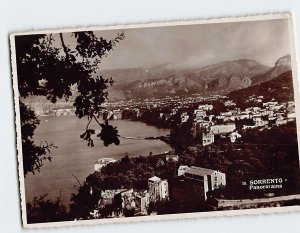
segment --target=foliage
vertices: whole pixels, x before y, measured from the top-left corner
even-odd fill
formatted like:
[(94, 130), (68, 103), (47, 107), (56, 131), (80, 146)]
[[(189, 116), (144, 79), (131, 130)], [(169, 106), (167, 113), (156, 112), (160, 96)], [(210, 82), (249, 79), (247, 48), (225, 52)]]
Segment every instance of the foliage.
[(295, 122), (289, 122), (287, 125), (275, 126), (270, 129), (261, 130), (257, 129), (245, 130), (240, 133), (243, 135), (241, 143), (234, 144), (230, 143), (226, 144), (214, 144), (204, 147), (199, 145), (186, 148), (181, 151), (180, 162), (182, 164), (191, 165), (208, 168), (221, 171), (225, 173), (227, 178), (227, 189), (222, 193), (229, 194), (226, 196), (237, 197), (246, 196), (249, 190), (242, 193), (243, 188), (242, 181), (247, 181), (251, 179), (262, 179), (278, 177), (289, 180), (283, 189), (287, 193), (295, 193), (299, 192), (299, 165), (297, 135)]
[(32, 203), (28, 203), (26, 207), (27, 213), (27, 222), (30, 223), (40, 223), (51, 222), (66, 221), (71, 220), (70, 217), (67, 212), (66, 208), (61, 203), (60, 198), (58, 198), (54, 201), (47, 199), (46, 200), (47, 195), (45, 195), (38, 198), (36, 197), (34, 198)]
[(86, 181), (90, 186), (95, 187), (102, 190), (111, 189), (118, 189), (122, 188), (129, 189), (131, 188), (139, 190), (146, 190), (148, 187), (148, 179), (154, 175), (158, 176), (163, 179), (173, 178), (177, 171), (177, 163), (172, 161), (166, 161), (164, 155), (150, 155), (146, 157), (142, 156), (131, 158), (126, 154), (119, 162), (111, 163), (101, 169), (101, 172), (95, 172), (87, 177)]
[(98, 137), (102, 140), (103, 140), (105, 146), (107, 146), (113, 143), (116, 145), (119, 145), (120, 143), (119, 136), (117, 128), (110, 125), (109, 126), (107, 119), (105, 123), (106, 124), (100, 124), (100, 125), (102, 129), (100, 133), (96, 136)]
[(288, 71), (275, 78), (265, 82), (255, 85), (242, 89), (231, 92), (228, 96), (242, 109), (249, 107), (253, 107), (253, 103), (249, 102), (247, 103), (246, 101), (254, 92), (256, 96), (263, 96), (265, 101), (269, 101), (275, 99), (280, 102), (292, 101), (294, 100), (293, 89), (293, 79), (291, 71)]
[[(261, 131), (255, 129), (243, 132), (243, 144), (215, 144), (207, 146), (196, 145), (178, 150), (179, 161), (166, 161), (165, 155), (153, 155), (151, 152), (149, 156), (130, 157), (127, 153), (121, 160), (111, 163), (101, 169), (101, 172), (95, 172), (87, 177), (86, 181), (79, 189), (77, 193), (72, 195), (70, 207), (68, 214), (69, 218), (74, 219), (90, 219), (95, 217), (91, 215), (91, 211), (98, 211), (98, 218), (110, 217), (113, 213), (118, 216), (122, 213), (126, 216), (134, 216), (134, 208), (123, 209), (121, 196), (116, 194), (111, 204), (101, 205), (101, 191), (106, 190), (127, 189), (144, 190), (148, 190), (148, 179), (154, 175), (170, 181), (176, 176), (179, 165), (197, 166), (221, 171), (226, 174), (226, 186), (208, 193), (208, 197), (213, 200), (213, 197), (232, 199), (255, 198), (264, 197), (265, 191), (261, 190), (250, 192), (248, 186), (242, 185), (242, 183), (251, 179), (264, 179), (278, 177), (288, 181), (284, 183), (284, 188), (273, 191), (277, 195), (283, 195), (299, 193), (300, 189), (300, 180), (298, 156), (298, 149), (296, 139), (296, 132), (295, 121), (288, 124)], [(172, 199), (150, 203), (147, 209), (148, 213), (166, 214), (211, 211), (210, 207), (194, 200), (188, 200), (185, 202), (178, 202)], [(58, 213), (58, 217), (65, 217)]]
[[(160, 107), (154, 108), (139, 108), (139, 113), (141, 114), (137, 114), (137, 111), (134, 109), (124, 109), (122, 112), (122, 119), (132, 120), (136, 121), (140, 121), (146, 123), (146, 124), (155, 126), (159, 128), (169, 128), (170, 126), (170, 117), (171, 107), (170, 106), (161, 108)], [(160, 114), (163, 113), (161, 117)]]
[(101, 191), (97, 189), (91, 189), (91, 187), (86, 183), (83, 184), (83, 185), (79, 187), (78, 192), (77, 194), (72, 194), (69, 214), (72, 218), (73, 219), (86, 219), (91, 218), (91, 216), (90, 212), (95, 209), (101, 196)]
[(47, 160), (51, 161), (52, 157), (49, 154), (51, 148), (56, 147), (52, 144), (49, 144), (46, 142), (38, 146), (34, 144), (33, 138), (34, 132), (37, 126), (40, 122), (32, 110), (25, 105), (24, 103), (20, 102), (20, 111), (22, 114), (21, 126), (22, 146), (22, 153), (26, 156), (23, 162), (23, 168), (25, 176), (29, 172), (39, 171), (42, 166), (44, 161)]
[[(108, 89), (113, 83), (112, 79), (106, 79), (101, 76), (94, 76), (103, 57), (107, 56), (107, 53), (112, 50), (117, 43), (124, 39), (124, 33), (118, 34), (113, 40), (109, 40), (96, 36), (92, 31), (85, 31), (83, 32), (75, 32), (67, 34), (51, 34), (21, 35), (15, 37), (16, 57), (18, 80), (18, 88), (21, 99), (20, 104), (20, 112), (22, 131), (24, 174), (38, 170), (45, 158), (50, 159), (50, 157), (46, 157), (51, 146), (39, 146), (33, 143), (32, 137), (39, 122), (33, 111), (28, 108), (25, 103), (27, 98), (33, 96), (43, 96), (53, 103), (60, 99), (68, 100), (75, 93), (76, 97), (74, 103), (76, 116), (79, 118), (88, 117), (88, 122), (85, 135), (81, 137), (88, 141), (88, 146), (93, 146), (93, 140), (92, 135), (93, 129), (89, 129), (89, 125), (92, 119), (98, 121), (103, 109), (102, 105), (108, 97)], [(119, 144), (117, 132), (114, 128), (110, 128), (106, 127), (103, 133), (99, 136), (106, 146), (112, 143)]]
[(192, 113), (188, 113), (189, 117), (189, 119), (185, 122), (181, 123), (181, 119), (180, 114), (179, 112), (172, 117), (171, 126), (170, 138), (170, 142), (173, 147), (177, 149), (186, 148), (189, 146), (194, 144), (192, 129), (194, 118)]

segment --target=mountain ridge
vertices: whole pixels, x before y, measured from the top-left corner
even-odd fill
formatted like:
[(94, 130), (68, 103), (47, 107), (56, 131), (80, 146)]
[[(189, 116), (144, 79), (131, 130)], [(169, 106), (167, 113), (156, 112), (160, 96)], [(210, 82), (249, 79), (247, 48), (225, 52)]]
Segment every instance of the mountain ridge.
[(278, 101), (294, 101), (293, 79), (291, 70), (290, 70), (281, 74), (275, 78), (269, 80), (265, 82), (254, 85), (247, 88), (242, 89), (234, 91), (228, 94), (229, 98), (233, 99), (236, 102), (242, 103), (250, 96), (254, 94), (257, 96), (262, 96), (264, 97), (264, 101), (269, 101), (273, 99), (275, 99)]
[[(225, 94), (229, 93), (235, 90), (242, 89), (274, 78), (290, 69), (290, 56), (288, 55), (277, 60), (274, 67), (267, 67), (252, 59), (241, 59), (222, 62), (198, 68), (180, 70), (169, 68), (173, 66), (167, 64), (167, 68), (163, 65), (158, 68), (142, 68), (126, 69), (126, 72), (122, 74), (118, 70), (114, 70), (114, 75), (111, 75), (116, 82), (115, 86), (111, 89), (109, 99), (113, 101), (116, 100), (127, 100), (134, 97), (143, 98), (154, 96), (160, 97), (168, 95), (170, 96), (174, 95), (203, 94), (210, 94), (214, 93)], [(109, 77), (109, 73), (105, 73), (104, 77)]]
[[(109, 94), (109, 101), (129, 100), (135, 97), (142, 98), (172, 96), (181, 96), (195, 94), (201, 94), (205, 95), (216, 94), (223, 94), (225, 95), (234, 91), (242, 89), (268, 81), (277, 77), (281, 74), (291, 69), (290, 54), (278, 59), (273, 67), (267, 67), (252, 59), (241, 59), (221, 62), (199, 68), (195, 68), (180, 70), (174, 68), (173, 64), (166, 63), (155, 67), (147, 68), (140, 67), (136, 68), (106, 70), (103, 74), (98, 72), (96, 75), (101, 75), (105, 78), (112, 78), (116, 81), (115, 85), (108, 90)], [(32, 103), (37, 102), (48, 102), (41, 97), (32, 96), (23, 101)], [(74, 100), (77, 94), (75, 90), (70, 100)], [(63, 99), (57, 102), (64, 102)]]

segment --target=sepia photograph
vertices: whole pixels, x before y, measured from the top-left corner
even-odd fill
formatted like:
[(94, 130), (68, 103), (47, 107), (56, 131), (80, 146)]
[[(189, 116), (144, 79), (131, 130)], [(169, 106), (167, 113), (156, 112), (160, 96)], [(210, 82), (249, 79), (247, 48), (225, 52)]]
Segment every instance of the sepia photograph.
[(64, 29), (11, 34), (10, 38), (16, 120), (16, 129), (22, 218), (24, 227), (112, 223), (227, 215), (300, 210), (300, 176), (298, 135), (297, 128), (299, 99), (295, 55), (292, 15), (287, 13), (235, 18), (142, 24), (118, 26)]

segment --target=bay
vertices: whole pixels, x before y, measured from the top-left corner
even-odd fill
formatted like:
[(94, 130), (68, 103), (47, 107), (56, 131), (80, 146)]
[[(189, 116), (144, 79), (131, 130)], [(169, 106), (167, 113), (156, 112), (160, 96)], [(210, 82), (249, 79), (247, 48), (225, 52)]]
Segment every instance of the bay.
[[(95, 147), (88, 147), (86, 142), (79, 137), (85, 130), (87, 119), (79, 119), (74, 116), (47, 116), (45, 117), (40, 117), (41, 122), (36, 131), (34, 138), (36, 144), (46, 141), (53, 144), (58, 147), (51, 150), (53, 157), (51, 162), (46, 161), (39, 172), (32, 174), (28, 174), (25, 179), (25, 188), (26, 202), (31, 202), (34, 197), (38, 197), (47, 194), (47, 198), (54, 200), (59, 196), (63, 204), (68, 205), (72, 193), (76, 193), (78, 189), (79, 185), (72, 173), (83, 183), (88, 175), (94, 172), (94, 164), (98, 159), (107, 157), (112, 158), (119, 159), (123, 157), (126, 152), (131, 157), (140, 156), (147, 156), (151, 152), (155, 154), (171, 150), (169, 145), (159, 140), (136, 140), (120, 138), (120, 145), (112, 145), (105, 147), (100, 139), (96, 138), (94, 142)], [(160, 136), (169, 134), (169, 129), (159, 129), (153, 126), (146, 125), (145, 123), (125, 120), (114, 120), (109, 123), (117, 127), (121, 136), (132, 137)], [(96, 129), (100, 132), (100, 127), (93, 121), (89, 127)]]

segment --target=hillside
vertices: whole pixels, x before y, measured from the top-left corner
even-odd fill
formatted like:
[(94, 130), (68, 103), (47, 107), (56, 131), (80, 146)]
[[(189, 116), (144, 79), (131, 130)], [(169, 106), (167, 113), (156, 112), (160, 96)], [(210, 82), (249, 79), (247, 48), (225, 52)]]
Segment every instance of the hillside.
[(231, 92), (228, 96), (236, 102), (239, 103), (243, 103), (250, 95), (264, 96), (264, 100), (268, 101), (272, 99), (273, 98), (277, 100), (278, 101), (293, 101), (294, 99), (293, 82), (292, 71), (288, 71), (270, 80), (250, 87), (243, 89)]
[[(263, 74), (271, 69), (253, 60), (245, 59), (241, 59), (239, 60), (222, 62), (217, 64), (211, 65), (196, 69), (189, 69), (181, 70), (175, 69), (171, 64), (163, 64), (163, 65), (150, 68), (142, 68), (122, 69), (103, 71), (99, 73), (105, 77), (112, 77), (116, 82), (115, 86), (110, 91), (110, 100), (114, 100), (129, 99), (133, 97), (145, 98), (154, 96), (159, 97), (169, 95), (188, 95), (196, 93), (203, 94), (209, 94), (214, 93), (225, 94), (231, 91), (247, 87), (253, 84), (253, 78)], [(260, 79), (260, 82), (265, 80)]]
[(263, 80), (267, 81), (277, 77), (282, 74), (292, 69), (291, 66), (291, 58), (290, 54), (285, 56), (278, 59), (273, 67), (266, 73), (253, 77), (253, 84), (256, 84)]

